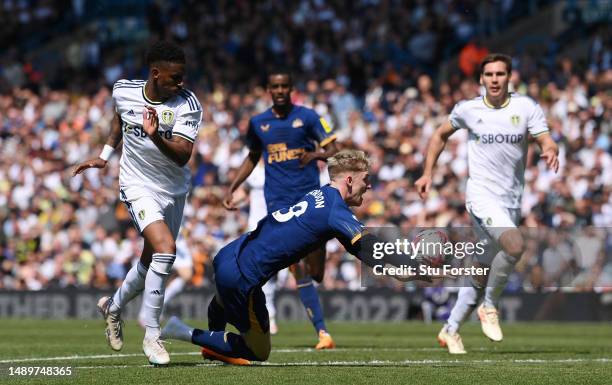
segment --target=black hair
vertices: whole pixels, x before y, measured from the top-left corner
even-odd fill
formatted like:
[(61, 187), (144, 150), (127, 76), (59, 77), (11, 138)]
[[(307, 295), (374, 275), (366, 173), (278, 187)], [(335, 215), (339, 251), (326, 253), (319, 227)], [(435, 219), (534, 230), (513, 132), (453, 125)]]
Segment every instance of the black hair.
[(268, 71), (266, 80), (266, 84), (269, 83), (269, 80), (271, 76), (276, 75), (287, 75), (291, 84), (293, 84), (293, 77), (291, 72), (288, 68), (284, 67), (275, 67)]
[(172, 42), (166, 41), (158, 41), (151, 46), (148, 51), (146, 57), (146, 61), (148, 66), (150, 66), (154, 63), (163, 61), (167, 62), (185, 64), (185, 55), (183, 49), (177, 44)]

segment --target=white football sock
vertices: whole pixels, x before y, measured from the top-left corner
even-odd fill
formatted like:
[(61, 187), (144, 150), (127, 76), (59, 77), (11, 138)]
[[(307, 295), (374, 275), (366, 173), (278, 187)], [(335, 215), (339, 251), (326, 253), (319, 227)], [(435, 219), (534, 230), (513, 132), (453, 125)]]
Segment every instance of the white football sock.
[(177, 295), (182, 291), (186, 284), (186, 281), (182, 277), (178, 276), (173, 280), (170, 283), (166, 288), (164, 298), (164, 307), (166, 307), (169, 302)]
[(447, 332), (454, 335), (459, 329), (462, 323), (467, 319), (481, 299), (484, 293), (484, 289), (480, 288), (478, 289), (473, 286), (469, 286), (467, 287), (461, 287), (459, 291), (457, 300), (451, 312), (446, 324), (447, 326)]
[(485, 296), (483, 302), (484, 306), (497, 308), (498, 302), (507, 284), (510, 275), (514, 269), (517, 260), (501, 250), (495, 257), (492, 263), (487, 284), (485, 291)]
[(140, 262), (139, 262), (131, 268), (128, 272), (120, 287), (118, 288), (113, 297), (113, 302), (109, 309), (111, 313), (120, 313), (121, 309), (130, 301), (143, 291), (145, 284), (145, 279), (148, 269)]
[(160, 329), (160, 324), (159, 320), (163, 306), (165, 285), (171, 271), (172, 265), (176, 257), (174, 254), (167, 254), (155, 253), (152, 257), (152, 261), (149, 269), (146, 275), (144, 292), (143, 297), (143, 307), (142, 311), (144, 324), (146, 328), (145, 338), (155, 338), (159, 337)]

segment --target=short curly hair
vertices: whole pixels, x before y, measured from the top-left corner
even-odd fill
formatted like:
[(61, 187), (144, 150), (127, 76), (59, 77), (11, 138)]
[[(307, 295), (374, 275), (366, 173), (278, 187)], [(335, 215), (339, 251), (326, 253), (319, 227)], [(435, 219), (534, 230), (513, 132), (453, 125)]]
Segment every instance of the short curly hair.
[(370, 162), (367, 156), (363, 151), (350, 149), (346, 149), (339, 152), (327, 159), (328, 169), (329, 175), (332, 180), (343, 172), (362, 172), (368, 170)]
[(183, 50), (178, 44), (171, 42), (162, 40), (155, 43), (150, 47), (147, 53), (146, 58), (147, 65), (150, 66), (154, 63), (159, 62), (167, 62), (185, 64), (185, 55)]

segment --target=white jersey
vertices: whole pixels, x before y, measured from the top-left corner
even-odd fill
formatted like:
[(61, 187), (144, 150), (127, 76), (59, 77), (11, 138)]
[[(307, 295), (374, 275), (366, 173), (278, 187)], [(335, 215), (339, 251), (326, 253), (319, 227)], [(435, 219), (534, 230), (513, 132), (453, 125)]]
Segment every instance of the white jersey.
[(454, 129), (468, 129), (468, 178), (466, 192), (467, 202), (489, 198), (506, 208), (520, 208), (524, 184), (524, 173), (528, 142), (528, 133), (535, 137), (548, 131), (546, 120), (543, 112), (539, 105), (528, 97), (512, 93), (506, 103), (499, 108), (491, 107), (482, 96), (458, 103), (452, 111), (449, 118)]
[(112, 96), (115, 105), (115, 109), (122, 121), (123, 143), (123, 151), (120, 162), (120, 169), (119, 182), (122, 188), (138, 185), (154, 191), (176, 196), (185, 194), (189, 190), (190, 184), (190, 169), (186, 166), (181, 167), (161, 152), (157, 147), (147, 136), (143, 129), (143, 111), (146, 104), (156, 109), (159, 119), (159, 132), (166, 140), (176, 135), (193, 143), (197, 135), (202, 117), (202, 107), (193, 93), (187, 90), (183, 90), (177, 95), (163, 102), (154, 102), (146, 97), (144, 89), (145, 80), (119, 80), (114, 84)]

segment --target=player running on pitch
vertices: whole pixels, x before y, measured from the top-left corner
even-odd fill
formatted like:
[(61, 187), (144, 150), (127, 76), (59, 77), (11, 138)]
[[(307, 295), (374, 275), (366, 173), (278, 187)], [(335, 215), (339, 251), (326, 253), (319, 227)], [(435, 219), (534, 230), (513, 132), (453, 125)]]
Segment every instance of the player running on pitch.
[[(369, 162), (363, 151), (345, 150), (328, 159), (328, 166), (331, 183), (308, 193), (293, 205), (268, 214), (258, 225), (256, 229), (235, 240), (220, 250), (213, 261), (216, 281), (216, 294), (208, 308), (208, 331), (191, 328), (175, 317), (171, 318), (162, 330), (162, 337), (186, 341), (201, 346), (203, 357), (238, 365), (248, 365), (252, 361), (266, 361), (271, 349), (268, 317), (262, 285), (277, 272), (297, 262), (319, 245), (337, 237), (348, 251), (370, 266), (389, 263), (395, 266), (410, 262), (405, 256), (387, 255), (381, 261), (373, 258), (374, 243), (381, 241), (375, 235), (363, 233), (363, 226), (355, 217), (348, 206), (361, 206), (363, 195), (370, 187), (368, 171)], [(240, 335), (224, 331), (228, 322), (240, 330)]]
[(482, 255), (477, 255), (477, 264), (491, 267), (488, 277), (472, 279), (471, 286), (460, 288), (457, 300), (446, 323), (438, 335), (439, 344), (447, 347), (451, 354), (466, 353), (458, 331), (461, 324), (484, 298), (478, 312), (484, 334), (493, 341), (501, 341), (503, 336), (499, 323), (497, 303), (507, 283), (508, 277), (524, 251), (524, 240), (518, 228), (529, 134), (534, 137), (542, 152), (541, 157), (551, 169), (557, 172), (559, 167), (557, 146), (550, 135), (542, 109), (530, 98), (509, 92), (508, 87), (512, 64), (509, 56), (501, 54), (491, 54), (482, 60), (480, 81), (486, 90), (485, 96), (457, 103), (450, 115), (449, 120), (437, 129), (429, 142), (423, 176), (414, 182), (421, 198), (425, 198), (431, 187), (434, 166), (449, 137), (458, 129), (467, 129), (469, 134), (468, 145), (468, 166), (469, 172), (466, 190), (466, 208), (470, 215), (478, 236), (488, 244), (489, 249)]
[[(235, 209), (234, 192), (252, 172), (263, 154), (265, 173), (264, 192), (268, 214), (294, 203), (309, 191), (320, 187), (319, 172), (316, 159), (324, 160), (336, 153), (335, 136), (327, 122), (311, 109), (293, 104), (290, 99), (293, 88), (291, 75), (288, 71), (280, 70), (269, 74), (267, 88), (274, 105), (264, 112), (251, 118), (247, 135), (248, 155), (241, 166), (235, 179), (230, 186), (228, 194), (223, 203), (227, 209)], [(299, 263), (290, 268), (297, 281), (299, 295), (319, 338), (316, 349), (327, 349), (335, 347), (333, 339), (327, 331), (317, 291), (313, 281), (321, 282), (324, 274), (325, 244), (315, 247), (305, 259), (306, 263)], [(270, 294), (274, 287), (268, 286), (266, 292)], [(323, 150), (316, 150), (316, 142)]]
[(131, 268), (121, 286), (112, 297), (104, 297), (99, 300), (98, 307), (106, 321), (106, 338), (112, 349), (118, 351), (123, 345), (121, 311), (128, 302), (143, 291), (143, 314), (146, 331), (143, 343), (143, 350), (150, 363), (157, 365), (169, 364), (169, 355), (160, 340), (160, 327), (159, 320), (163, 305), (165, 285), (176, 257), (176, 247), (175, 242), (181, 223), (186, 196), (190, 186), (190, 172), (186, 165), (191, 156), (193, 145), (202, 119), (202, 108), (194, 94), (182, 87), (185, 68), (185, 54), (177, 44), (162, 41), (151, 46), (146, 58), (149, 69), (148, 80), (120, 80), (115, 83), (112, 95), (116, 112), (112, 122), (110, 135), (99, 158), (86, 161), (75, 167), (74, 176), (89, 168), (104, 168), (112, 152), (123, 139), (123, 151), (120, 162), (120, 198), (127, 206), (135, 226), (141, 232), (145, 242), (139, 263)]

